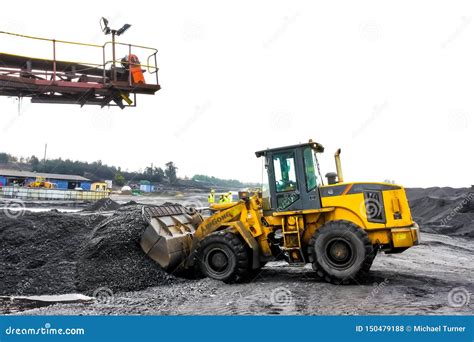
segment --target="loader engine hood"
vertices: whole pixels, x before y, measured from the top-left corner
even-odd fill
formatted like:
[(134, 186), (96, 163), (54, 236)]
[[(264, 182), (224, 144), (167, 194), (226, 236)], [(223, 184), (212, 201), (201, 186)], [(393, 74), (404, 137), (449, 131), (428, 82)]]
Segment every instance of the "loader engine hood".
[(324, 186), (320, 187), (321, 199), (323, 207), (344, 207), (363, 219), (367, 224), (367, 228), (396, 227), (403, 227), (413, 225), (411, 213), (406, 195), (405, 190), (402, 186), (388, 183), (361, 183), (346, 183)]

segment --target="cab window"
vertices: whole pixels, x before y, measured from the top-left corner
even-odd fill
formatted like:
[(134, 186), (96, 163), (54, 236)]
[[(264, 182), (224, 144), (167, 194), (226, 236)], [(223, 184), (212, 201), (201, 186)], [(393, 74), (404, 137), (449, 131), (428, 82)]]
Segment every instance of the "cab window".
[(316, 167), (315, 159), (313, 154), (313, 150), (309, 147), (308, 147), (304, 149), (303, 154), (304, 158), (305, 174), (307, 191), (309, 192), (310, 191), (317, 187), (318, 183), (317, 182), (316, 170), (317, 166)]
[(297, 191), (297, 186), (295, 164), (295, 160), (293, 152), (284, 152), (282, 153), (278, 153), (273, 155), (273, 163), (275, 175), (276, 189), (277, 193), (293, 191)]

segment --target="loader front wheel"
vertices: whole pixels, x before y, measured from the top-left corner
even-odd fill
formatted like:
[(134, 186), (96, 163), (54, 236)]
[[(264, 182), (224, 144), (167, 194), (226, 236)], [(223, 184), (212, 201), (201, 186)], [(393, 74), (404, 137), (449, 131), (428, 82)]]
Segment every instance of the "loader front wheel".
[(315, 232), (308, 246), (308, 254), (314, 270), (316, 271), (318, 276), (329, 282), (336, 284), (342, 284), (357, 283), (362, 280), (367, 276), (375, 256), (375, 252), (366, 232), (355, 224), (347, 221), (334, 221), (325, 224)]
[(197, 260), (200, 270), (205, 276), (228, 283), (241, 282), (248, 276), (248, 267), (249, 261), (247, 249), (238, 235), (227, 231), (220, 231), (211, 234), (202, 240), (197, 249)]

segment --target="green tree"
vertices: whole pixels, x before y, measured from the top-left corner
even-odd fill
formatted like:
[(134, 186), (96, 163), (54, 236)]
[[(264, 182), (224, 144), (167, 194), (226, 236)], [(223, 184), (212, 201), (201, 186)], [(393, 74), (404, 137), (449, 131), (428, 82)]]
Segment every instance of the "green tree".
[(154, 176), (155, 176), (157, 181), (160, 182), (162, 181), (165, 176), (165, 173), (161, 167), (155, 167), (154, 170)]
[(9, 159), (10, 159), (8, 154), (6, 153), (2, 153), (4, 152), (0, 153), (0, 163), (8, 163)]
[(29, 162), (32, 167), (33, 171), (36, 171), (38, 167), (39, 163), (39, 159), (34, 155), (30, 158)]
[(114, 180), (115, 184), (120, 185), (118, 186), (123, 186), (125, 184), (125, 180), (124, 176), (120, 173), (116, 173), (118, 174), (115, 174)]
[(169, 162), (165, 164), (166, 166), (165, 174), (168, 178), (171, 184), (173, 184), (175, 183), (177, 179), (177, 175), (176, 172), (177, 168), (171, 160), (170, 162)]
[(154, 171), (152, 167), (146, 167), (144, 171), (144, 174), (149, 176), (153, 176), (153, 171)]

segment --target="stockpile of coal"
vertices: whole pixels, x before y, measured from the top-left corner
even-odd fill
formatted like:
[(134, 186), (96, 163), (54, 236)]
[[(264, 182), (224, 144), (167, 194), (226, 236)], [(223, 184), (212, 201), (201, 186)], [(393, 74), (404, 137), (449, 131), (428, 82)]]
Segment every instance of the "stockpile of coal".
[(116, 210), (120, 208), (120, 204), (116, 202), (109, 198), (104, 198), (94, 202), (85, 208), (84, 211), (112, 211)]
[(436, 187), (427, 189), (415, 188), (406, 189), (413, 217), (416, 222), (420, 224), (421, 230), (426, 232), (442, 234), (453, 236), (474, 237), (474, 188), (440, 188)]
[(116, 211), (114, 215), (100, 223), (93, 232), (90, 240), (80, 248), (77, 268), (78, 288), (81, 292), (87, 293), (105, 286), (114, 291), (128, 291), (137, 290), (156, 285), (170, 283), (174, 278), (165, 272), (154, 262), (145, 255), (138, 244), (141, 236), (148, 224), (142, 219), (141, 206), (133, 205), (126, 205)]
[(137, 290), (152, 286), (170, 283), (174, 278), (165, 272), (155, 263), (147, 258), (140, 249), (139, 238), (146, 226), (141, 217), (141, 205), (126, 205), (121, 207), (111, 216), (107, 217), (100, 215), (100, 211), (86, 215), (82, 214), (62, 213), (53, 211), (37, 213), (26, 212), (14, 218), (0, 210), (0, 295), (23, 295), (56, 294), (80, 292), (91, 294), (100, 287), (106, 287), (115, 292), (120, 291)]
[(15, 217), (0, 212), (0, 295), (24, 295), (66, 293), (76, 292), (75, 269), (79, 248), (88, 238), (96, 220), (102, 220), (99, 216), (91, 220), (84, 216), (60, 213), (53, 211), (48, 212), (36, 213), (25, 212), (22, 216)]

